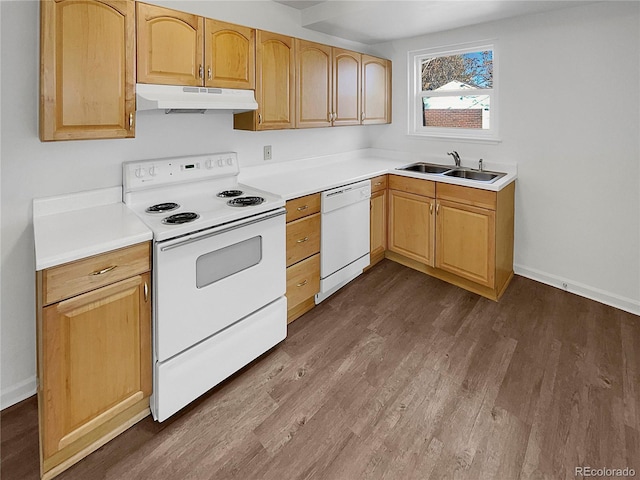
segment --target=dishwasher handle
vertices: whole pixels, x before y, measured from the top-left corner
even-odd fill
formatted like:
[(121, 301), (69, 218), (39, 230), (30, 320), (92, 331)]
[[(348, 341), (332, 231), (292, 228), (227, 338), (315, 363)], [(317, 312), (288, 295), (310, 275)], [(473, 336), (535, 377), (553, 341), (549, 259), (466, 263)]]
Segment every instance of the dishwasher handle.
[(321, 196), (321, 209), (322, 213), (327, 213), (361, 201), (368, 200), (371, 196), (371, 183), (369, 179), (358, 183), (343, 186), (323, 192)]

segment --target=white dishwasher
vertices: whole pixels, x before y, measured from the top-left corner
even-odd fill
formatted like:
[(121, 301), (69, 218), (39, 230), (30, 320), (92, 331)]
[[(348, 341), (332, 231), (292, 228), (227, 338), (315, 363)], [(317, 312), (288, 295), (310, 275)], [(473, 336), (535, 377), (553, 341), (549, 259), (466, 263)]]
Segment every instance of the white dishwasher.
[(362, 273), (363, 269), (370, 264), (370, 208), (371, 186), (370, 179), (356, 183), (347, 185), (323, 192), (321, 196), (321, 238), (320, 257), (321, 261), (320, 274), (320, 291), (315, 298), (315, 304), (319, 303)]

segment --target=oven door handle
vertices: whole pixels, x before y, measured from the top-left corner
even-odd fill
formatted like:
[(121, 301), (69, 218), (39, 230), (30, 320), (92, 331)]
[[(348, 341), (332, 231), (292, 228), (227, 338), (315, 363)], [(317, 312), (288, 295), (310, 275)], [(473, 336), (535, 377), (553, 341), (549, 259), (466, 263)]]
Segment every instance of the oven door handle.
[(250, 225), (280, 216), (285, 215), (286, 211), (283, 207), (274, 212), (266, 214), (259, 214), (255, 217), (240, 222), (233, 225), (222, 228), (220, 230), (210, 231), (205, 230), (196, 236), (192, 236), (181, 241), (168, 245), (160, 247), (161, 252), (170, 250), (205, 239), (222, 234)]

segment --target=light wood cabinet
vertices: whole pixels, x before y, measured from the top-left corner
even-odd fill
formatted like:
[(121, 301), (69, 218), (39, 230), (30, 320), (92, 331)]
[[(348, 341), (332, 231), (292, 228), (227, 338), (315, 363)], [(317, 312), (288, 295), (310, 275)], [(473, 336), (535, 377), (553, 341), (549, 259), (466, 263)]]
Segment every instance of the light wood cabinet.
[(389, 175), (389, 224), (387, 257), (393, 260), (492, 299), (496, 300), (502, 295), (513, 275), (513, 242), (515, 181), (498, 192), (405, 177)]
[(308, 41), (296, 39), (296, 128), (323, 127), (345, 125), (360, 125), (361, 84), (360, 77), (360, 62), (361, 54), (354, 52)]
[(333, 76), (332, 47), (299, 39), (296, 39), (296, 128), (321, 127), (327, 127), (332, 125), (333, 115)]
[(389, 60), (362, 54), (362, 124), (378, 124), (391, 123), (391, 63)]
[(41, 452), (41, 472), (44, 478), (52, 478), (149, 414), (149, 397), (152, 391), (151, 360), (150, 244), (145, 243), (37, 272), (37, 311), (38, 393)]
[(212, 87), (253, 89), (255, 82), (255, 30), (248, 27), (240, 26), (158, 6), (137, 2), (137, 28), (138, 40), (137, 71), (139, 83), (203, 86)]
[(406, 179), (391, 176), (389, 195), (389, 216), (388, 249), (409, 258), (430, 266), (434, 266), (434, 246), (435, 218), (434, 211), (435, 199), (431, 197), (422, 195), (422, 189), (416, 188), (417, 193), (411, 193), (398, 189), (407, 183)]
[(41, 141), (82, 139), (97, 139), (134, 137), (135, 101), (135, 12), (133, 0), (42, 0), (41, 5), (41, 40), (40, 101), (40, 137)]
[(293, 38), (274, 33), (257, 30), (256, 35), (256, 98), (258, 105), (258, 110), (234, 115), (234, 128), (245, 130), (263, 130), (286, 129), (295, 128), (295, 88), (294, 84), (295, 72), (295, 47)]
[(288, 323), (292, 322), (315, 306), (315, 294), (319, 292), (320, 284), (320, 193), (292, 199), (286, 203), (287, 217), (286, 235), (287, 283)]
[(387, 175), (371, 178), (370, 220), (370, 267), (383, 259), (387, 248), (387, 205), (388, 201), (387, 188)]

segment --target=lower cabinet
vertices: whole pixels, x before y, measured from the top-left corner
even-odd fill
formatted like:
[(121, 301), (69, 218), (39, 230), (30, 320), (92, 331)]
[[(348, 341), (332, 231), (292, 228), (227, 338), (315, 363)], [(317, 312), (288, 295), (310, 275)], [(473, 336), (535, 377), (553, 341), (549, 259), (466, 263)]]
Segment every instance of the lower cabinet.
[(290, 200), (286, 204), (287, 216), (286, 239), (287, 285), (286, 295), (287, 299), (287, 317), (289, 323), (295, 320), (315, 306), (315, 294), (319, 292), (320, 284), (320, 194), (318, 193)]
[(388, 201), (387, 188), (387, 175), (371, 178), (370, 220), (370, 267), (382, 260), (384, 258), (387, 247), (387, 205)]
[(41, 471), (43, 478), (52, 478), (149, 414), (149, 397), (152, 391), (151, 354), (150, 244), (144, 243), (37, 272), (38, 299), (37, 345), (38, 361), (38, 393), (41, 453)]
[(502, 295), (513, 275), (514, 182), (498, 192), (399, 176), (389, 175), (389, 225), (387, 258), (411, 267), (489, 298), (496, 300)]

